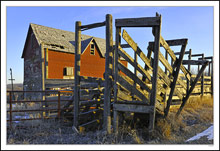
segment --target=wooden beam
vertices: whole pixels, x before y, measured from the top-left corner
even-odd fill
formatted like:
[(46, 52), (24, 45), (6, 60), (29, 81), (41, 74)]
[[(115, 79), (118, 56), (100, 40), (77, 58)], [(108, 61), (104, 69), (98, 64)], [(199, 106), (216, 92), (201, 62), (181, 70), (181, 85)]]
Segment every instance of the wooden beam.
[(197, 75), (195, 79), (191, 84), (191, 86), (185, 97), (183, 98), (182, 103), (179, 109), (178, 110), (177, 114), (176, 115), (178, 116), (184, 107), (187, 101), (196, 85), (196, 84), (198, 81), (203, 72), (208, 64), (208, 61), (206, 64), (202, 65), (202, 67)]
[[(191, 78), (189, 79), (187, 79), (187, 90), (188, 92), (189, 88), (191, 82)], [(192, 60), (191, 59), (192, 50), (190, 48), (189, 51), (188, 60)], [(188, 67), (188, 71), (192, 72), (191, 71), (191, 65), (189, 63)]]
[(149, 131), (152, 132), (154, 128), (155, 120), (156, 108), (156, 104), (155, 106), (157, 99), (156, 101), (157, 91), (157, 86), (158, 70), (159, 56), (160, 48), (160, 44), (161, 28), (161, 15), (160, 17), (157, 13), (156, 15), (159, 19), (159, 25), (153, 28), (155, 34), (154, 35), (154, 42), (155, 40), (154, 47), (154, 54), (153, 69), (152, 86), (152, 92), (150, 98), (150, 105), (154, 107), (153, 112), (150, 116)]
[(195, 54), (191, 55), (191, 57), (198, 57), (203, 55), (201, 54)]
[(186, 42), (183, 46), (182, 44), (181, 51), (177, 64), (176, 69), (175, 73), (174, 71), (174, 76), (173, 81), (170, 87), (171, 87), (171, 89), (167, 103), (167, 105), (165, 111), (165, 118), (168, 114), (169, 110), (172, 100), (172, 96), (173, 98), (174, 91), (178, 77), (180, 69), (180, 65), (181, 66), (185, 51), (186, 46), (187, 44), (187, 40)]
[(122, 38), (123, 36), (123, 38), (131, 47), (143, 61), (148, 67), (148, 68), (152, 69), (151, 65), (150, 64), (150, 60), (146, 57), (148, 56), (145, 56), (143, 52), (133, 40), (125, 30), (123, 30)]
[(75, 80), (74, 85), (74, 124), (75, 128), (79, 129), (78, 128), (78, 124), (79, 110), (80, 91), (79, 91), (80, 89), (80, 66), (81, 62), (80, 64), (81, 47), (81, 30), (80, 25), (81, 27), (81, 22), (79, 21), (78, 20), (75, 24), (75, 42), (76, 40), (75, 45), (75, 70), (74, 77), (75, 75), (74, 82)]
[[(177, 55), (180, 55), (180, 52), (176, 52), (173, 54)], [(190, 54), (190, 51), (186, 51), (185, 54), (186, 56), (186, 54)]]
[[(117, 86), (118, 76), (118, 72), (119, 74), (118, 67), (118, 58), (120, 58), (119, 55), (119, 47), (121, 44), (121, 27), (116, 27), (116, 42), (115, 46), (114, 59), (113, 58), (114, 62), (114, 70), (115, 68), (114, 73), (114, 102), (117, 102), (118, 84)], [(113, 124), (114, 133), (116, 133), (117, 135), (118, 131), (118, 115), (117, 111), (114, 111)]]
[(111, 91), (111, 85), (112, 79), (111, 81), (110, 75), (112, 75), (112, 69), (109, 68), (110, 64), (112, 64), (112, 62), (110, 62), (110, 57), (113, 57), (113, 37), (112, 20), (112, 15), (108, 14), (106, 16), (106, 45), (105, 62), (105, 83), (104, 100), (104, 129), (106, 129), (108, 134), (112, 133), (111, 132)]
[(106, 25), (106, 21), (102, 22), (100, 22), (86, 25), (82, 25), (81, 27), (81, 31), (84, 31), (89, 29), (101, 27)]
[(128, 104), (120, 104), (116, 103), (114, 105), (113, 104), (114, 110), (119, 111), (128, 112), (143, 113), (152, 113), (154, 108), (153, 106), (140, 105)]
[(184, 65), (202, 65), (207, 63), (208, 62), (210, 61), (204, 60), (183, 60), (182, 63)]
[(141, 18), (130, 18), (116, 19), (115, 22), (115, 26), (118, 27), (146, 27), (159, 26), (160, 24), (160, 17), (145, 17)]

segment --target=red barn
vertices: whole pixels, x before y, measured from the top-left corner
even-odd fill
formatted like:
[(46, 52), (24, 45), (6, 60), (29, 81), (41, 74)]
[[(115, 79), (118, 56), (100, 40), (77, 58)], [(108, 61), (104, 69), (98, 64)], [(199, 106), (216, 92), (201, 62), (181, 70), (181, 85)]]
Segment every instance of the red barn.
[[(34, 24), (30, 24), (24, 48), (22, 56), (24, 60), (24, 90), (43, 90), (46, 88), (45, 83), (51, 79), (60, 79), (60, 81), (68, 81), (66, 79), (74, 79), (74, 63), (75, 55), (74, 57), (75, 49), (75, 33), (58, 29), (48, 27)], [(105, 39), (103, 39), (86, 35), (82, 35), (81, 38), (82, 41), (81, 46), (81, 68), (80, 72), (81, 76), (99, 77), (103, 77), (105, 70), (105, 53), (106, 49), (105, 44)], [(127, 66), (127, 62), (123, 61), (122, 63)]]

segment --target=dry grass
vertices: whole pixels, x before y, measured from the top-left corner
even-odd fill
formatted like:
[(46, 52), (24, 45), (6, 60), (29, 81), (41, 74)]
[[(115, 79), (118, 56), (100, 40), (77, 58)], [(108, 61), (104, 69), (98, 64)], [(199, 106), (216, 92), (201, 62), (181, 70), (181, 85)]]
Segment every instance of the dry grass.
[[(191, 137), (192, 134), (196, 133), (194, 128), (192, 128), (192, 126), (202, 124), (209, 124), (213, 122), (213, 98), (209, 96), (205, 96), (207, 97), (191, 97), (185, 106), (178, 118), (175, 116), (179, 106), (173, 106), (171, 109), (169, 114), (167, 118), (165, 119), (162, 118), (157, 120), (156, 127), (156, 131), (154, 135), (162, 139), (176, 141), (174, 142), (179, 142), (184, 140), (184, 138)], [(198, 125), (197, 130), (198, 132), (200, 128), (205, 129), (205, 127), (201, 126), (199, 127)]]

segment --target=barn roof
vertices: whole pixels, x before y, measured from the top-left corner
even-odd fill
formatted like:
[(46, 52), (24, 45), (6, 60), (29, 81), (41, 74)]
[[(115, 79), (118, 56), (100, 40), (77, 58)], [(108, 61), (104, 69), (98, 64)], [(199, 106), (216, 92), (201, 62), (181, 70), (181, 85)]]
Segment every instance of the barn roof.
[[(44, 47), (55, 50), (60, 51), (72, 53), (75, 53), (75, 33), (73, 32), (62, 30), (44, 26), (31, 23), (29, 28), (32, 28), (32, 30), (34, 34), (35, 35), (39, 45), (42, 43), (44, 43)], [(94, 39), (99, 48), (100, 52), (103, 58), (105, 56), (106, 48), (105, 43), (105, 39), (100, 38), (82, 34), (81, 37), (82, 42), (81, 44), (81, 48), (82, 52), (87, 48), (88, 44)]]

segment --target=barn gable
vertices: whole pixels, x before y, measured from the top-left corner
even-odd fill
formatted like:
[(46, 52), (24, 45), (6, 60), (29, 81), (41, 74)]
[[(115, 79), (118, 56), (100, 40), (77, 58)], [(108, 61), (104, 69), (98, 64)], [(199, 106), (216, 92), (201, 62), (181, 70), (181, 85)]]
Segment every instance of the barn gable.
[[(44, 43), (44, 47), (52, 50), (66, 52), (71, 53), (75, 53), (75, 33), (73, 32), (57, 29), (39, 25), (33, 24), (31, 23), (29, 27), (28, 34), (26, 39), (26, 43), (27, 43), (28, 38), (29, 40), (30, 31), (33, 31), (39, 45), (42, 43)], [(95, 42), (99, 49), (102, 58), (103, 56), (104, 58), (106, 49), (105, 44), (105, 39), (103, 39), (82, 34), (81, 36), (82, 42), (81, 47), (82, 45), (82, 52), (86, 49), (91, 40), (95, 40)], [(26, 50), (26, 44), (25, 45), (25, 46), (23, 50), (22, 59), (24, 56), (24, 54)]]

